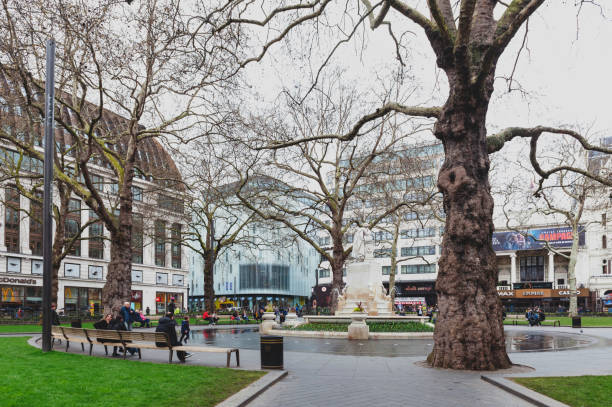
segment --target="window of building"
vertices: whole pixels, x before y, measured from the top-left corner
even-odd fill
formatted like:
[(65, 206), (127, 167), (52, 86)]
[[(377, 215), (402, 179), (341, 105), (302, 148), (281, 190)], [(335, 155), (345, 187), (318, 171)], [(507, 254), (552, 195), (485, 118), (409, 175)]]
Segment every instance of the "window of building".
[(161, 194), (158, 197), (158, 206), (159, 208), (171, 211), (178, 213), (183, 213), (184, 208), (183, 207), (184, 205), (182, 200), (178, 198), (171, 197)]
[(173, 268), (181, 268), (181, 225), (176, 223), (172, 225), (171, 236), (171, 260)]
[(141, 270), (132, 270), (131, 273), (132, 278), (132, 282), (143, 282), (143, 271)]
[[(74, 199), (70, 199), (69, 203), (68, 212), (65, 222), (65, 236), (66, 240), (79, 236), (81, 223), (81, 204), (80, 200)], [(81, 254), (81, 241), (77, 238), (73, 243), (71, 247), (68, 252), (69, 255), (80, 256)]]
[(64, 265), (64, 277), (80, 278), (80, 265), (78, 264), (66, 263)]
[(565, 284), (565, 280), (563, 279), (558, 279), (557, 282), (558, 285), (563, 285)]
[(21, 273), (21, 258), (15, 257), (7, 257), (6, 262), (6, 272), (9, 273)]
[(102, 280), (103, 278), (103, 266), (89, 265), (88, 268), (88, 278), (91, 279), (95, 279)]
[[(30, 200), (30, 213), (29, 222), (30, 226), (29, 235), (30, 233), (29, 240), (30, 248), (33, 255), (42, 256), (43, 252), (42, 243), (42, 203), (37, 200)], [(36, 193), (38, 198), (42, 199), (42, 193)]]
[(402, 230), (400, 235), (402, 239), (414, 238), (435, 237), (436, 233), (436, 228), (430, 227), (428, 228), (422, 228)]
[(602, 248), (605, 249), (607, 248), (607, 237), (606, 235), (602, 235)]
[(601, 216), (602, 221), (601, 219), (602, 226), (606, 226), (607, 220), (607, 214), (605, 213), (604, 212)]
[(43, 273), (43, 261), (41, 260), (33, 260), (35, 259), (31, 260), (31, 273), (33, 274), (42, 275)]
[(319, 269), (319, 278), (329, 278), (330, 276), (330, 270), (324, 269)]
[(17, 189), (9, 187), (5, 189), (5, 246), (7, 247), (7, 251), (13, 253), (19, 253), (19, 240), (20, 224), (19, 220), (20, 208), (20, 196)]
[[(165, 248), (166, 238), (165, 223), (160, 220), (155, 220), (155, 266), (165, 266), (165, 259), (166, 255)], [(166, 280), (167, 282), (167, 275)]]
[[(103, 240), (104, 228), (102, 221), (97, 221), (89, 226), (89, 242), (88, 254), (90, 258), (99, 259), (103, 259), (104, 253), (104, 238)], [(97, 214), (93, 211), (89, 210), (89, 219), (98, 219)]]
[(534, 281), (544, 281), (544, 256), (525, 256), (520, 258), (520, 275), (521, 281), (525, 281), (529, 282)]
[(435, 246), (413, 246), (411, 247), (405, 247), (401, 248), (401, 256), (416, 256), (435, 255)]
[(104, 181), (103, 177), (96, 175), (91, 175), (91, 180), (94, 187), (97, 191), (102, 192), (103, 192), (104, 182)]
[(99, 314), (102, 312), (101, 301), (102, 296), (101, 292), (102, 290), (97, 288), (77, 287), (65, 287), (64, 292), (64, 312), (67, 314), (76, 314), (81, 315), (86, 313), (89, 314)]
[(372, 236), (375, 241), (393, 240), (393, 233), (392, 233), (388, 231), (377, 231), (372, 233)]
[(156, 273), (156, 283), (158, 284), (167, 285), (168, 283), (168, 274), (166, 273)]
[(390, 275), (391, 270), (391, 266), (382, 266), (382, 274), (385, 275)]
[(239, 265), (240, 283), (241, 289), (266, 289), (289, 290), (290, 284), (289, 266), (273, 264), (243, 264)]
[(401, 265), (401, 274), (419, 274), (436, 273), (436, 264), (420, 264), (418, 265)]
[(143, 264), (143, 218), (141, 214), (133, 213), (132, 216), (133, 223), (132, 226), (132, 262), (136, 264)]
[(177, 286), (183, 286), (184, 284), (184, 276), (182, 275), (177, 274), (173, 274), (172, 279), (172, 285)]
[(132, 186), (132, 190), (133, 200), (136, 201), (143, 201), (143, 192), (142, 188), (136, 186)]
[(353, 243), (354, 239), (354, 234), (345, 234), (344, 237), (345, 243)]

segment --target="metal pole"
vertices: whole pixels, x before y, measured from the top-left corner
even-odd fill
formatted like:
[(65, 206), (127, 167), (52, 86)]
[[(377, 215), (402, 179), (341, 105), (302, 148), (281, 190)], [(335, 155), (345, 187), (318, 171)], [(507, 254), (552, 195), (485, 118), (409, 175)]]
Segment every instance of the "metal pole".
[(52, 265), (52, 199), (53, 163), (55, 144), (53, 131), (54, 127), (54, 75), (55, 43), (53, 39), (48, 39), (46, 46), (45, 121), (44, 144), (44, 187), (43, 210), (43, 299), (42, 303), (43, 311), (43, 324), (42, 347), (44, 352), (50, 351), (52, 346), (51, 335), (52, 316), (51, 309)]

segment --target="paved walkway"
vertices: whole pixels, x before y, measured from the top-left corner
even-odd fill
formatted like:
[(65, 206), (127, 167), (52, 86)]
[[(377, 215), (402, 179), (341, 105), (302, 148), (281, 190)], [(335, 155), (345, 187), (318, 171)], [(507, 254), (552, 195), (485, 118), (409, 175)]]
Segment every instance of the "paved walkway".
[[(530, 406), (527, 402), (481, 380), (480, 373), (448, 371), (422, 367), (419, 363), (424, 357), (380, 357), (337, 355), (297, 352), (284, 352), (285, 367), (289, 372), (288, 376), (262, 394), (248, 406), (256, 407), (297, 406), (355, 406), (470, 406)], [(531, 329), (535, 331), (566, 332), (579, 336), (584, 335), (597, 338), (595, 344), (585, 348), (555, 352), (526, 352), (509, 354), (513, 362), (534, 367), (535, 371), (512, 375), (519, 376), (537, 376), (603, 374), (612, 374), (612, 328), (584, 328), (581, 335), (579, 329), (542, 327)], [(186, 363), (225, 367), (225, 354), (196, 353)], [(259, 369), (259, 352), (252, 350), (240, 350), (241, 369)], [(167, 351), (161, 351), (144, 349), (143, 360), (163, 363), (167, 363)], [(104, 356), (103, 346), (94, 346), (94, 355)], [(80, 345), (71, 346), (71, 352), (81, 353)], [(525, 327), (515, 327), (507, 326), (508, 330), (525, 330)], [(137, 356), (129, 359), (137, 360)]]

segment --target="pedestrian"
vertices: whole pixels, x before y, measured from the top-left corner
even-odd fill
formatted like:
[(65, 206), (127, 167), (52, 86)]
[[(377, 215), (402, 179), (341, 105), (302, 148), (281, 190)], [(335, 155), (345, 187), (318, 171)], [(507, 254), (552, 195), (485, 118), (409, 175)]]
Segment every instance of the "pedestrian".
[[(119, 313), (110, 323), (110, 328), (108, 328), (112, 330), (123, 331), (127, 331), (127, 325), (121, 313)], [(128, 352), (132, 355), (138, 350), (134, 348), (130, 348), (124, 349), (122, 348), (118, 351), (124, 352)], [(118, 346), (113, 346), (113, 352), (112, 356), (116, 357), (119, 356), (117, 352)]]
[[(167, 334), (170, 341), (171, 347), (180, 346), (183, 344), (177, 339), (176, 330), (177, 323), (174, 319), (174, 313), (169, 312), (158, 321), (158, 325), (155, 332), (162, 332)], [(177, 356), (181, 362), (185, 362), (186, 358), (190, 357), (192, 355), (182, 351), (177, 351)], [(159, 347), (165, 347), (167, 344), (159, 342), (155, 344)]]
[(57, 304), (53, 303), (51, 305), (51, 313), (52, 325), (60, 325), (60, 322), (59, 317), (56, 311), (56, 305)]
[(186, 343), (189, 337), (190, 333), (189, 316), (185, 315), (181, 324), (181, 336), (179, 340), (179, 342), (183, 342), (183, 339), (185, 342)]
[(148, 316), (150, 315), (150, 309), (147, 305), (145, 315)]
[(167, 313), (168, 312), (174, 314), (175, 314), (176, 306), (175, 301), (174, 303), (175, 299), (173, 296), (171, 299), (171, 301), (168, 305)]
[(133, 315), (135, 310), (131, 309), (130, 302), (126, 301), (123, 306), (120, 310), (120, 314), (122, 317), (127, 331), (132, 331), (132, 327), (134, 320)]

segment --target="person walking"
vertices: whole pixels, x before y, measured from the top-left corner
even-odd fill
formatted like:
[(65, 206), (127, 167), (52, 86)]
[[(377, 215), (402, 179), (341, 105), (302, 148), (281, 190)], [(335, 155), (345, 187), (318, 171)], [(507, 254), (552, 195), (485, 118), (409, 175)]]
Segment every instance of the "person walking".
[(171, 299), (171, 301), (168, 305), (168, 307), (167, 312), (170, 313), (175, 314), (176, 306), (175, 301), (174, 303), (175, 299), (173, 296)]
[(120, 310), (120, 314), (122, 317), (127, 331), (132, 331), (132, 327), (134, 320), (133, 315), (134, 311), (132, 310), (130, 306), (130, 302), (126, 301), (123, 306)]
[(179, 342), (183, 342), (183, 339), (185, 343), (186, 343), (189, 337), (190, 333), (189, 316), (185, 315), (181, 324), (181, 336), (179, 340)]
[(146, 308), (145, 315), (148, 316), (150, 315), (150, 308), (147, 306)]

